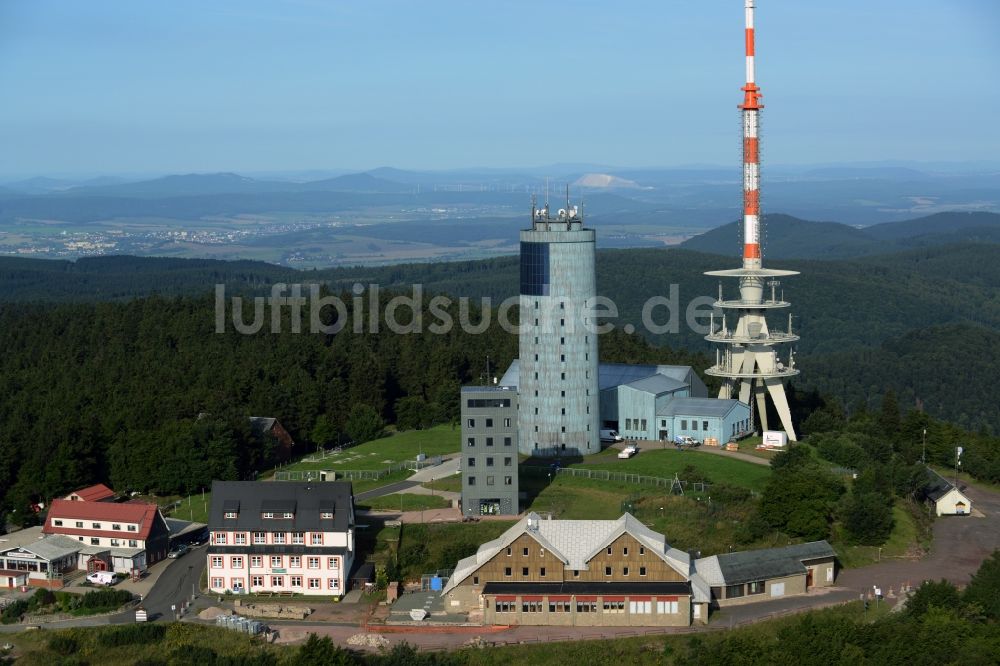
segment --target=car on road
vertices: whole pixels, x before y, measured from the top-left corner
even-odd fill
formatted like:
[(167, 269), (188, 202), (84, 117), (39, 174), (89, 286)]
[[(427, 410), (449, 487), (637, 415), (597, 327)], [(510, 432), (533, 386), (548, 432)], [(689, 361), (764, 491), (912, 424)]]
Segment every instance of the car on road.
[(184, 544), (180, 544), (171, 549), (167, 556), (169, 558), (175, 559), (181, 557), (187, 553), (190, 549), (188, 545)]

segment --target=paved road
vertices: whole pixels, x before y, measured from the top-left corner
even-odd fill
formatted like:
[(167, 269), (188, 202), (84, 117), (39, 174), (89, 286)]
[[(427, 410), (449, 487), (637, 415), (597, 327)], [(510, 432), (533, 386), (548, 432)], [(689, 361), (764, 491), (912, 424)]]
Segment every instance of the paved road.
[(190, 600), (197, 591), (201, 576), (206, 566), (206, 546), (195, 547), (187, 554), (175, 560), (160, 576), (158, 580), (141, 604), (147, 611), (151, 620), (161, 619), (168, 620), (173, 619), (172, 605), (179, 607), (183, 601)]
[(355, 504), (363, 503), (363, 501), (396, 493), (421, 485), (416, 481), (406, 480), (360, 493), (354, 495)]

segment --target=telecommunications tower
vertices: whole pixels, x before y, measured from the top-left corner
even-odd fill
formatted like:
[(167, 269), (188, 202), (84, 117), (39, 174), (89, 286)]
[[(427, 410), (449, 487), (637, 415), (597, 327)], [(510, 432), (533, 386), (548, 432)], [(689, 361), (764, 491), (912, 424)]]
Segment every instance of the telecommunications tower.
[[(790, 313), (786, 331), (770, 330), (766, 318), (768, 311), (785, 309), (790, 306), (778, 290), (780, 277), (798, 275), (796, 271), (763, 269), (761, 247), (759, 119), (762, 107), (760, 90), (755, 82), (754, 43), (754, 18), (755, 0), (745, 0), (746, 85), (742, 89), (745, 94), (741, 109), (743, 133), (743, 235), (744, 247), (742, 268), (707, 272), (709, 276), (738, 279), (739, 299), (725, 300), (721, 280), (718, 299), (713, 305), (721, 311), (721, 323), (713, 314), (708, 342), (716, 343), (716, 364), (705, 371), (709, 375), (722, 378), (723, 382), (718, 398), (736, 398), (752, 407), (754, 399), (763, 431), (768, 429), (766, 397), (770, 396), (782, 426), (791, 441), (796, 439), (783, 381), (798, 374), (792, 349), (784, 346), (799, 339), (792, 331)], [(729, 320), (735, 318), (735, 327)]]

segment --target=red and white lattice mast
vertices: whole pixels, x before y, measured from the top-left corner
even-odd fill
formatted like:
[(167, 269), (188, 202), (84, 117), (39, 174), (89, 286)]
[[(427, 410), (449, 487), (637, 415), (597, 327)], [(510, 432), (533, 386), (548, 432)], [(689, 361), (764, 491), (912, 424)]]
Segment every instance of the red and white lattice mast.
[[(783, 381), (798, 374), (791, 349), (779, 357), (781, 346), (797, 341), (799, 336), (792, 334), (791, 314), (785, 331), (770, 330), (765, 316), (768, 311), (787, 308), (791, 305), (778, 294), (778, 278), (799, 274), (794, 271), (764, 269), (762, 265), (760, 194), (760, 136), (761, 92), (755, 81), (755, 39), (754, 20), (755, 0), (745, 0), (745, 46), (746, 82), (743, 88), (744, 98), (741, 105), (743, 142), (743, 267), (738, 269), (707, 272), (712, 276), (738, 278), (740, 298), (726, 301), (720, 280), (718, 300), (713, 304), (720, 312), (719, 316), (713, 315), (710, 332), (706, 339), (716, 344), (716, 363), (705, 372), (724, 380), (718, 398), (737, 398), (753, 408), (755, 403), (762, 430), (768, 430), (766, 398), (770, 397), (783, 428), (791, 441), (796, 439)], [(729, 322), (735, 315), (736, 325), (731, 329)]]

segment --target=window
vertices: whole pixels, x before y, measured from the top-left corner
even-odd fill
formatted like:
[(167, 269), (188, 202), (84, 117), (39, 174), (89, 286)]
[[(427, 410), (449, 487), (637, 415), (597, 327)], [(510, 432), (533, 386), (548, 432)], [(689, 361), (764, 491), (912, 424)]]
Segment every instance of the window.
[(540, 577), (545, 577), (546, 575), (546, 571), (545, 567), (541, 567), (539, 573)]
[(101, 529), (101, 523), (95, 522), (92, 523), (92, 528), (95, 529)]
[(308, 567), (310, 569), (320, 569), (320, 557), (309, 557), (307, 561)]
[(510, 466), (513, 464), (512, 461), (512, 457), (504, 457), (504, 465), (506, 466)]
[(487, 447), (491, 447), (494, 445), (494, 441), (493, 437), (487, 437), (486, 440), (486, 445)]
[(487, 457), (486, 460), (486, 466), (489, 467), (493, 467), (494, 465), (494, 458), (492, 457)]
[(486, 427), (488, 428), (492, 428), (493, 426), (493, 419), (491, 418), (487, 418), (486, 421)]
[(528, 547), (524, 547), (522, 550), (522, 556), (523, 556), (527, 557), (529, 554), (529, 549)]
[(283, 587), (284, 583), (284, 576), (271, 576), (271, 587)]
[(234, 533), (234, 545), (246, 545), (247, 541), (247, 535), (244, 533)]
[(511, 427), (511, 419), (509, 418), (505, 418), (504, 421), (504, 427)]
[(737, 585), (732, 585), (726, 586), (726, 599), (736, 598), (744, 596), (744, 587), (741, 583)]
[(321, 589), (321, 579), (315, 578), (309, 578), (308, 581), (308, 588), (311, 590), (317, 590)]
[(339, 583), (339, 579), (335, 578), (328, 578), (328, 589), (334, 591), (339, 591), (340, 588)]
[(478, 576), (474, 576), (473, 579), (473, 585), (479, 585), (479, 578)]
[(623, 548), (623, 554), (624, 556), (628, 556), (628, 548), (629, 547), (625, 546)]
[(512, 444), (512, 438), (510, 437), (505, 437), (504, 440), (504, 446), (509, 448)]
[(301, 568), (301, 556), (295, 555), (289, 557), (289, 568)]
[(640, 555), (644, 555), (645, 553), (644, 547), (640, 545), (639, 552)]
[(121, 529), (122, 529), (120, 524), (113, 524), (112, 526), (112, 530), (121, 531)]
[(54, 520), (53, 523), (56, 526), (61, 526), (63, 525), (63, 521), (61, 520)]
[(310, 533), (310, 544), (315, 546), (316, 545), (323, 545), (324, 537), (323, 533), (319, 532)]
[(576, 606), (577, 613), (597, 613), (597, 607), (596, 600), (591, 601), (587, 600), (582, 600), (578, 599)]
[(283, 557), (279, 555), (272, 555), (270, 558), (270, 566), (273, 568), (281, 568), (283, 565)]
[(610, 546), (608, 546), (606, 550), (607, 555), (612, 555), (612, 547)]
[(274, 513), (272, 512), (263, 512), (262, 514), (262, 518), (265, 519), (273, 519), (274, 517)]
[(626, 419), (626, 424), (625, 429), (628, 430), (632, 430), (632, 421), (631, 417)]
[(569, 600), (554, 600), (550, 599), (549, 604), (549, 612), (556, 613), (567, 613), (571, 612), (571, 606)]
[(497, 601), (495, 606), (497, 612), (501, 613), (516, 612), (516, 602), (508, 601)]
[(565, 372), (561, 372), (561, 380), (565, 380), (566, 378), (566, 374)]
[(640, 425), (639, 429), (644, 431), (647, 430), (647, 420), (645, 419), (641, 419), (640, 421)]
[(250, 557), (250, 564), (251, 568), (259, 568), (263, 566), (263, 557), (259, 555), (254, 555)]
[(527, 567), (522, 567), (522, 575), (523, 577), (527, 577), (529, 574), (529, 568)]
[(90, 540), (91, 545), (100, 545), (100, 539), (96, 537), (91, 537)]
[(273, 544), (285, 544), (285, 532), (273, 532)]
[(251, 576), (251, 587), (263, 587), (264, 583), (264, 577), (259, 575)]
[(573, 570), (573, 576), (574, 578), (579, 577), (579, 570)]
[(236, 519), (238, 516), (237, 512), (229, 511), (228, 511), (224, 513), (224, 518), (227, 519)]
[(645, 566), (641, 566), (639, 569), (639, 575), (642, 576), (646, 576), (646, 568)]
[(281, 516), (285, 519), (293, 519), (294, 517), (294, 513), (290, 512), (284, 512)]
[(137, 547), (137, 540), (133, 539), (130, 539), (128, 543), (129, 543), (129, 547), (133, 548)]
[(265, 532), (253, 532), (252, 538), (254, 544), (267, 544), (266, 534)]
[(305, 541), (303, 532), (292, 532), (292, 544), (304, 545)]
[(612, 567), (608, 566), (606, 566), (605, 569), (605, 576), (611, 576), (612, 574)]
[(301, 575), (294, 575), (290, 577), (290, 587), (302, 587), (302, 580), (303, 580)]
[(213, 569), (219, 569), (223, 568), (223, 556), (212, 556), (211, 561), (211, 565)]
[(756, 594), (760, 594), (764, 593), (765, 589), (765, 585), (764, 581), (754, 581), (747, 584), (747, 595)]
[(561, 354), (560, 357), (561, 362), (565, 362), (565, 354)]
[(510, 577), (512, 574), (512, 568), (510, 567), (505, 567), (504, 572), (505, 577)]
[(657, 613), (662, 614), (674, 614), (678, 613), (678, 601), (657, 601)]
[(625, 609), (625, 604), (624, 600), (606, 599), (603, 602), (603, 612), (608, 613), (624, 613)]
[(512, 554), (512, 549), (511, 547), (507, 547), (506, 551), (506, 555), (509, 556), (513, 555)]
[(703, 431), (707, 431), (709, 428), (709, 423), (707, 420), (702, 422), (702, 427)]
[(630, 601), (630, 607), (629, 609), (631, 614), (650, 614), (652, 611), (652, 601)]
[(224, 586), (224, 579), (220, 577), (213, 577), (211, 580), (211, 587), (214, 589), (222, 589)]
[(475, 419), (473, 418), (469, 418), (467, 422), (468, 427), (470, 428), (474, 428), (475, 426)]
[(473, 476), (469, 476), (468, 479), (467, 485), (470, 486), (475, 486), (476, 484), (476, 478)]
[(492, 475), (488, 475), (486, 478), (486, 485), (488, 486), (492, 486), (494, 485), (495, 477)]
[(468, 457), (467, 460), (467, 467), (472, 468), (476, 467), (476, 459), (473, 457)]
[(629, 574), (629, 567), (623, 567), (622, 574), (624, 576), (628, 576)]
[(474, 437), (471, 437), (467, 438), (467, 444), (470, 448), (475, 446), (475, 439)]
[(335, 557), (328, 557), (328, 568), (332, 570), (339, 570), (339, 558)]
[(227, 536), (225, 532), (216, 532), (214, 535), (214, 543), (217, 545), (225, 545), (227, 542)]
[(231, 568), (236, 569), (243, 569), (244, 559), (242, 556), (235, 556), (231, 558)]
[(687, 420), (683, 419), (681, 421), (681, 429), (687, 429)]
[(83, 522), (81, 521), (76, 521), (75, 526), (77, 528), (83, 528), (84, 526)]
[(691, 423), (691, 428), (694, 432), (698, 430), (698, 423), (696, 420), (692, 420)]
[(334, 515), (333, 512), (327, 511), (323, 511), (325, 512), (321, 512), (320, 518), (323, 519), (333, 519)]
[(127, 527), (127, 531), (129, 531), (133, 532), (137, 531), (137, 526), (135, 525), (128, 525)]

